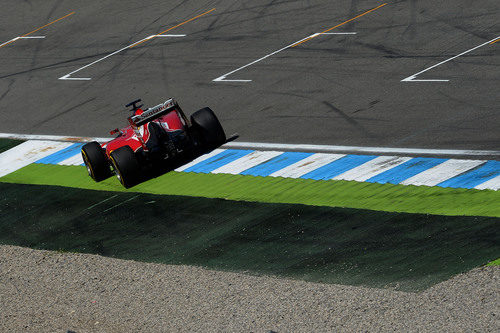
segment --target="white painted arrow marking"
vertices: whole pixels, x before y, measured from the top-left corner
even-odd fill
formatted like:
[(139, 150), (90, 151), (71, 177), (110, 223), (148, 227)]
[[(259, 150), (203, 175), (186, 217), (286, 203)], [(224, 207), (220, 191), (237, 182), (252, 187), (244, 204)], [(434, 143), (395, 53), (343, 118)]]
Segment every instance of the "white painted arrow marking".
[(91, 78), (77, 77), (72, 77), (70, 76), (82, 70), (91, 66), (108, 58), (136, 45), (143, 42), (144, 41), (158, 37), (185, 37), (186, 35), (185, 34), (181, 34), (169, 35), (161, 34), (163, 35), (151, 35), (147, 37), (118, 50), (107, 55), (80, 68), (69, 73), (59, 78), (61, 80), (91, 80)]
[(259, 62), (280, 52), (299, 44), (304, 41), (315, 37), (319, 35), (352, 35), (357, 33), (355, 32), (340, 32), (336, 33), (315, 33), (302, 39), (284, 47), (278, 50), (264, 56), (254, 61), (234, 70), (223, 75), (211, 81), (216, 82), (250, 82), (253, 80), (237, 79), (227, 79), (227, 75), (228, 76), (250, 66), (255, 64)]
[(41, 39), (46, 37), (44, 36), (19, 36), (1, 44), (0, 43), (0, 47), (1, 47), (10, 43), (11, 43), (20, 39)]
[(416, 79), (417, 76), (423, 73), (441, 65), (448, 62), (477, 49), (493, 42), (499, 39), (500, 39), (500, 36), (498, 36), (493, 39), (489, 41), (470, 49), (459, 54), (446, 60), (432, 66), (412, 75), (406, 78), (401, 80), (401, 82), (449, 82), (449, 80), (445, 79)]

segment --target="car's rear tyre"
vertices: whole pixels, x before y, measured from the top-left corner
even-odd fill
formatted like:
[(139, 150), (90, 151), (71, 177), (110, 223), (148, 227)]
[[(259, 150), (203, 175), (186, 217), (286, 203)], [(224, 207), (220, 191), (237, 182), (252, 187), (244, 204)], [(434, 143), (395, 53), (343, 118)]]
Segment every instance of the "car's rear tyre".
[(133, 150), (128, 146), (123, 146), (111, 152), (110, 157), (111, 162), (115, 171), (117, 177), (125, 188), (129, 188), (139, 183), (140, 175), (140, 166), (138, 161)]
[(104, 150), (98, 142), (93, 141), (84, 145), (81, 149), (82, 158), (87, 168), (87, 170), (91, 178), (97, 182), (99, 182), (110, 177), (112, 174), (109, 163), (106, 157), (106, 154)]
[(209, 151), (214, 149), (218, 147), (226, 142), (226, 136), (221, 124), (214, 113), (209, 107), (206, 107), (197, 111), (191, 115), (191, 121), (193, 126), (198, 133), (204, 150)]

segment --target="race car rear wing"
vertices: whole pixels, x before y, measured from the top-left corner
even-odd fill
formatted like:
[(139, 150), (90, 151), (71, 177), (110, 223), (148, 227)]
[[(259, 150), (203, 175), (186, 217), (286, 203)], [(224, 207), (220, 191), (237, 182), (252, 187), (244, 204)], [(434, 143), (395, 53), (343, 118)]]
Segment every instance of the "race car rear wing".
[(138, 127), (145, 124), (174, 110), (179, 108), (177, 102), (171, 98), (163, 103), (147, 109), (142, 114), (129, 117), (129, 121), (132, 126)]

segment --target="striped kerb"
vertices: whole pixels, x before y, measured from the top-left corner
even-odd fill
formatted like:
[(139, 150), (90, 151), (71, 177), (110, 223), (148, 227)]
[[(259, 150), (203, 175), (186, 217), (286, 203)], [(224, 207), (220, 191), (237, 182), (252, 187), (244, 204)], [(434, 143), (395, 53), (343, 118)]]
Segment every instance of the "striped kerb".
[(454, 177), (442, 182), (437, 185), (443, 187), (462, 188), (473, 188), (483, 183), (500, 175), (500, 161), (488, 161), (480, 166), (458, 176)]
[(238, 159), (253, 152), (252, 150), (236, 150), (230, 149), (232, 150), (226, 150), (191, 167), (185, 170), (185, 172), (209, 173), (219, 168), (220, 167)]
[(368, 182), (385, 183), (398, 184), (405, 180), (446, 161), (446, 159), (430, 158), (424, 158), (416, 157), (418, 158), (413, 158), (406, 162), (391, 169), (366, 180)]

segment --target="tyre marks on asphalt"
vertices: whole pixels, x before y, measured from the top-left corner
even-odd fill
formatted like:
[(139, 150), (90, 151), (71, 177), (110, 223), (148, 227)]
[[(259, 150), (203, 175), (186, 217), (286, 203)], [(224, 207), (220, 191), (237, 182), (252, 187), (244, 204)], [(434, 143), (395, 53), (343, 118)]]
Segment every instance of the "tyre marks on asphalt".
[(72, 75), (80, 71), (96, 64), (106, 59), (124, 51), (128, 49), (133, 48), (147, 41), (155, 38), (164, 37), (185, 37), (185, 34), (165, 34), (165, 33), (192, 21), (208, 14), (216, 10), (213, 8), (203, 13), (198, 15), (178, 24), (171, 27), (157, 34), (149, 36), (133, 43), (124, 47), (105, 56), (94, 61), (71, 72), (60, 77), (59, 76), (59, 80), (80, 80), (87, 81), (92, 79), (89, 77), (72, 77)]
[(388, 3), (384, 3), (363, 13), (356, 16), (350, 19), (318, 33), (315, 33), (304, 38), (294, 42), (282, 48), (268, 54), (262, 57), (247, 64), (227, 73), (220, 76), (212, 80), (212, 82), (236, 82), (247, 83), (253, 81), (248, 79), (227, 79), (228, 76), (233, 74), (241, 70), (251, 66), (287, 49), (295, 47), (300, 45), (312, 39), (322, 35), (342, 34), (343, 35), (348, 34), (346, 35), (356, 34), (356, 32), (349, 32), (329, 33), (333, 30), (357, 19), (367, 14), (384, 7)]

